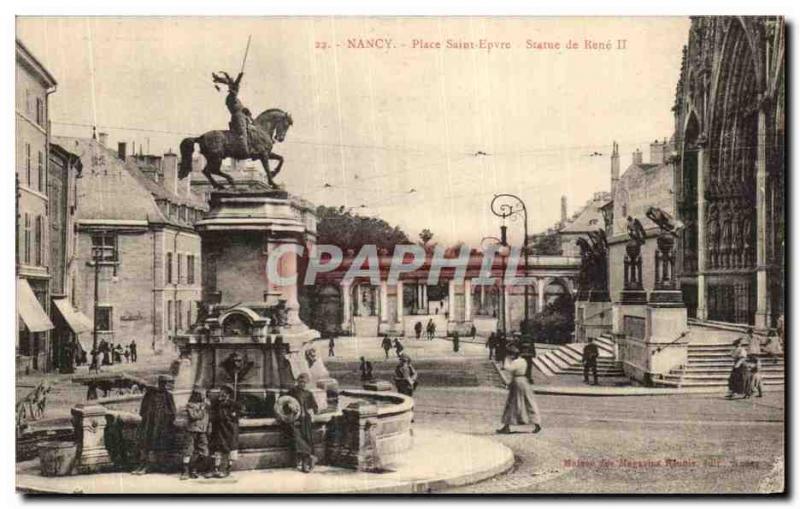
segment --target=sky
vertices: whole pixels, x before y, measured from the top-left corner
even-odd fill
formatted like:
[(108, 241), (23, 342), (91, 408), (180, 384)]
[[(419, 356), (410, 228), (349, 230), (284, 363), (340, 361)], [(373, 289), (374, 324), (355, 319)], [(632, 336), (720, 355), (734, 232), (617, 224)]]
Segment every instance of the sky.
[[(239, 72), (249, 35), (251, 39), (240, 98), (255, 113), (275, 106), (291, 113), (294, 123), (284, 142), (273, 149), (287, 160), (278, 179), (289, 191), (317, 204), (346, 206), (363, 215), (378, 216), (401, 227), (414, 241), (423, 228), (431, 229), (437, 242), (479, 244), (484, 236), (497, 235), (501, 222), (488, 208), (494, 193), (517, 193), (527, 205), (530, 232), (541, 231), (559, 220), (561, 195), (566, 196), (570, 215), (597, 192), (610, 190), (610, 148), (613, 141), (619, 142), (623, 172), (630, 163), (632, 152), (639, 147), (648, 159), (650, 142), (672, 136), (674, 121), (671, 110), (680, 69), (682, 46), (688, 41), (689, 19), (676, 17), (584, 18), (408, 17), (404, 18), (334, 17), (279, 18), (145, 17), (17, 17), (17, 36), (58, 80), (58, 91), (50, 97), (53, 134), (91, 137), (91, 125), (108, 134), (111, 148), (120, 140), (152, 154), (177, 151), (181, 138), (228, 126), (223, 94), (212, 87), (211, 71)], [(522, 241), (521, 221), (508, 223), (511, 243)], [(371, 39), (381, 39), (391, 47), (362, 48)]]

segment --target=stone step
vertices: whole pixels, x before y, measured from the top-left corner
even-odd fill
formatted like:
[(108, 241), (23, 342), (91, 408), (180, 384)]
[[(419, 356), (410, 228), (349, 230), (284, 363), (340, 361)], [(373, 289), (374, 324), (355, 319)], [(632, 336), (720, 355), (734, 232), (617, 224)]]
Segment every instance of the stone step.
[[(698, 374), (696, 373), (683, 375), (679, 374), (667, 373), (662, 379), (667, 380), (702, 381), (718, 381), (727, 383), (729, 376), (727, 375), (705, 374)], [(766, 373), (762, 373), (762, 380), (779, 380), (783, 382), (784, 378), (783, 374)]]
[(553, 374), (558, 374), (561, 369), (553, 360), (552, 352), (542, 356), (537, 356), (541, 363)]
[[(686, 381), (682, 382), (673, 380), (658, 380), (653, 382), (655, 386), (670, 387), (714, 387), (727, 388), (727, 380), (723, 382), (711, 381)], [(783, 380), (764, 380), (763, 385), (772, 387), (783, 386), (784, 384)]]
[(555, 368), (554, 372), (557, 372), (563, 369), (570, 367), (573, 363), (572, 358), (565, 359), (559, 351), (553, 351), (548, 354), (548, 361), (553, 364)]
[[(731, 373), (731, 367), (702, 367), (690, 366), (684, 369), (684, 373)], [(761, 373), (784, 373), (783, 367), (778, 366), (772, 366), (766, 367), (762, 366)]]
[[(572, 368), (582, 369), (582, 358), (578, 358), (574, 352), (558, 351), (552, 354), (557, 357), (562, 364), (561, 369)], [(600, 369), (609, 368), (617, 366), (617, 362), (610, 358), (598, 358), (598, 368)]]
[(542, 355), (532, 359), (532, 363), (535, 368), (546, 377), (551, 377), (555, 375), (550, 369), (542, 360)]
[(562, 364), (564, 368), (571, 366), (580, 364), (582, 359), (576, 358), (575, 353), (567, 350), (559, 350), (557, 351), (553, 351), (551, 355), (556, 358)]
[(602, 352), (604, 351), (613, 357), (614, 355), (615, 344), (611, 341), (604, 341), (599, 338), (595, 341), (600, 351)]
[[(584, 344), (579, 344), (572, 343), (565, 345), (565, 348), (569, 349), (577, 354), (579, 359), (582, 359), (583, 351)], [(602, 359), (602, 357), (613, 357), (613, 351), (609, 352), (599, 347), (599, 355)]]
[(561, 355), (571, 359), (576, 363), (582, 363), (582, 351), (572, 347), (572, 345), (566, 345), (562, 348), (558, 350)]
[[(625, 377), (624, 372), (620, 369), (614, 369), (608, 370), (602, 369), (598, 369), (598, 376), (617, 377)], [(564, 371), (560, 374), (583, 375), (583, 369), (573, 368)]]

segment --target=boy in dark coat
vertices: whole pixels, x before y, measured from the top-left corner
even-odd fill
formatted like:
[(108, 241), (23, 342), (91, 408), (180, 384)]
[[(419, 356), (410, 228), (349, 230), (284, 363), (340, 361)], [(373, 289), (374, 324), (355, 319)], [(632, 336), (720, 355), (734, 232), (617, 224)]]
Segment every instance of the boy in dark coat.
[(318, 412), (318, 407), (312, 393), (305, 388), (310, 379), (309, 374), (303, 373), (298, 376), (295, 386), (288, 391), (288, 395), (296, 399), (300, 405), (301, 412), (298, 418), (291, 426), (292, 442), (298, 469), (305, 473), (310, 472), (315, 466), (317, 458), (314, 454), (314, 448), (312, 418), (314, 414)]
[(234, 460), (238, 452), (239, 420), (241, 409), (240, 404), (234, 400), (234, 390), (232, 386), (225, 384), (222, 388), (217, 400), (212, 406), (210, 414), (211, 428), (210, 443), (212, 452), (214, 452), (214, 467), (212, 472), (206, 476), (221, 478), (228, 477)]
[(138, 475), (145, 474), (152, 470), (152, 465), (155, 461), (154, 455), (155, 451), (161, 451), (169, 448), (174, 436), (174, 422), (176, 415), (176, 409), (173, 397), (171, 393), (173, 378), (168, 375), (159, 375), (157, 387), (148, 386), (140, 407), (141, 422), (137, 430), (141, 461), (140, 466), (131, 473)]

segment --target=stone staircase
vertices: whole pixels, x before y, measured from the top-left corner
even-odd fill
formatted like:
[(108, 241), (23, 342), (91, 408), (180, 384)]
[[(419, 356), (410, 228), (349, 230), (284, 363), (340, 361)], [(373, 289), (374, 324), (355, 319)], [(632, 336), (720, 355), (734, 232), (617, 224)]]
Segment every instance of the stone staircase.
[[(584, 344), (580, 343), (570, 343), (555, 349), (541, 350), (537, 353), (537, 357), (533, 359), (533, 365), (543, 374), (548, 377), (564, 374), (583, 375), (582, 357)], [(599, 349), (598, 368), (598, 377), (625, 377), (621, 365), (615, 358), (613, 341), (608, 335), (604, 334), (594, 340)]]
[[(733, 362), (731, 356), (734, 341), (726, 342), (695, 344), (689, 343), (687, 365), (674, 369), (659, 379), (654, 380), (654, 385), (664, 387), (718, 387), (722, 389), (726, 389)], [(761, 357), (763, 386), (782, 386), (784, 382), (784, 360), (783, 356), (773, 358)]]
[[(423, 359), (414, 361), (414, 366), (417, 371), (420, 387), (477, 387), (481, 386), (496, 387), (504, 387), (504, 382), (490, 360), (482, 358), (455, 358), (453, 359)], [(342, 387), (359, 387), (363, 384), (360, 379), (359, 362), (350, 360), (325, 359), (325, 364), (332, 377), (336, 379)], [(373, 374), (376, 379), (385, 380), (393, 383), (394, 377), (394, 371), (397, 364), (396, 359), (392, 358), (388, 361), (380, 360), (373, 361)]]

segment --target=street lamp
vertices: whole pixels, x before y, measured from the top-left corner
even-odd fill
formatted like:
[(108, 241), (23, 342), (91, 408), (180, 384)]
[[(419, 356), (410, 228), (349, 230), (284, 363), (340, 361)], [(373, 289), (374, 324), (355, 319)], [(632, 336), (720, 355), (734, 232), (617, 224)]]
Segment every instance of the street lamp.
[[(524, 237), (521, 249), (521, 253), (523, 257), (524, 269), (526, 279), (529, 272), (528, 247), (528, 217), (526, 205), (521, 198), (515, 195), (507, 193), (501, 193), (494, 196), (489, 207), (494, 215), (502, 218), (503, 224), (501, 227), (501, 245), (508, 247), (505, 222), (507, 218), (515, 219), (522, 215), (523, 223)], [(525, 328), (529, 327), (529, 287), (526, 280), (524, 287), (524, 318)], [(511, 203), (507, 202), (511, 199)]]

